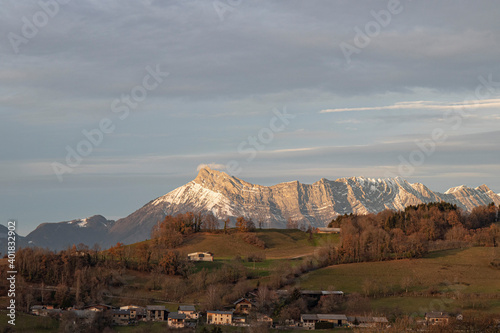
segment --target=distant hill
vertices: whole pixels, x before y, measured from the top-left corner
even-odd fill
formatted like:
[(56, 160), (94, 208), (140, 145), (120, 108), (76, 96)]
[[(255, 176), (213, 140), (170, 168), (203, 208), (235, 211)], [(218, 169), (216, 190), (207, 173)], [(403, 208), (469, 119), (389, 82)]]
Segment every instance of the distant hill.
[(26, 236), (26, 240), (29, 245), (56, 250), (61, 250), (76, 244), (82, 243), (92, 247), (95, 243), (105, 248), (109, 245), (108, 239), (110, 227), (114, 224), (114, 220), (108, 220), (99, 214), (91, 217), (83, 219), (79, 219), (55, 223), (42, 223), (33, 231)]
[[(0, 256), (2, 257), (6, 254), (8, 253), (8, 228), (4, 225), (0, 225)], [(27, 246), (27, 240), (23, 237), (16, 234), (16, 245), (18, 248)]]
[[(339, 241), (339, 234), (314, 234), (311, 239), (308, 233), (295, 229), (263, 229), (261, 230), (256, 230), (255, 235), (266, 244), (264, 249), (247, 243), (243, 240), (244, 234), (231, 232), (230, 234), (217, 233), (217, 234), (203, 232), (192, 234), (186, 237), (181, 245), (175, 249), (184, 255), (193, 252), (200, 252), (205, 251), (212, 252), (216, 259), (231, 259), (237, 256), (245, 257), (251, 254), (263, 254), (268, 259), (274, 259), (291, 258), (313, 253), (317, 246), (321, 246), (328, 240), (335, 242)], [(135, 246), (140, 243), (136, 243), (129, 246)]]
[(34, 244), (54, 248), (60, 248), (70, 244), (85, 243), (91, 246), (95, 243), (107, 247), (120, 242), (129, 244), (149, 239), (152, 227), (166, 216), (191, 211), (197, 213), (213, 212), (220, 220), (228, 217), (234, 221), (237, 216), (244, 216), (263, 223), (266, 228), (285, 228), (288, 219), (307, 225), (324, 228), (335, 216), (352, 213), (357, 214), (377, 213), (386, 209), (401, 210), (408, 206), (424, 203), (444, 201), (454, 204), (465, 210), (471, 210), (475, 207), (491, 203), (500, 204), (500, 197), (485, 185), (474, 188), (463, 186), (454, 187), (443, 193), (434, 192), (422, 184), (416, 183), (412, 184), (401, 178), (372, 179), (363, 177), (343, 178), (331, 181), (324, 178), (313, 184), (303, 184), (297, 181), (288, 182), (270, 186), (255, 185), (222, 172), (203, 167), (194, 180), (164, 195), (149, 202), (128, 216), (113, 223), (100, 216), (101, 223), (81, 225), (80, 220), (57, 223), (42, 224), (26, 238)]

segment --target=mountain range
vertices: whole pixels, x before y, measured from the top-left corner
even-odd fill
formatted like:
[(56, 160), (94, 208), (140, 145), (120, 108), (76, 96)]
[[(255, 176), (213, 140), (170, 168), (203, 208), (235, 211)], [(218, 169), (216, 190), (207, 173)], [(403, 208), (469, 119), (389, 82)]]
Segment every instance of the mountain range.
[(358, 214), (377, 213), (386, 209), (401, 210), (410, 205), (442, 201), (454, 204), (465, 210), (470, 211), (475, 207), (491, 203), (500, 204), (500, 197), (485, 185), (474, 188), (463, 186), (454, 187), (442, 193), (432, 191), (421, 183), (410, 183), (400, 177), (380, 179), (360, 177), (342, 178), (332, 181), (324, 178), (312, 184), (303, 184), (297, 181), (286, 182), (271, 186), (264, 186), (252, 184), (228, 174), (205, 167), (201, 169), (194, 180), (168, 193), (149, 202), (128, 216), (116, 221), (110, 221), (99, 215), (87, 219), (53, 223), (43, 223), (27, 236), (26, 240), (32, 245), (47, 247), (51, 249), (61, 249), (73, 244), (83, 243), (92, 246), (95, 242), (105, 248), (120, 242), (128, 244), (149, 239), (152, 227), (167, 215), (189, 212), (211, 212), (220, 219), (228, 217), (233, 221), (239, 216), (244, 216), (260, 222), (266, 227), (285, 228), (288, 219), (316, 227), (323, 227), (338, 215), (353, 213)]

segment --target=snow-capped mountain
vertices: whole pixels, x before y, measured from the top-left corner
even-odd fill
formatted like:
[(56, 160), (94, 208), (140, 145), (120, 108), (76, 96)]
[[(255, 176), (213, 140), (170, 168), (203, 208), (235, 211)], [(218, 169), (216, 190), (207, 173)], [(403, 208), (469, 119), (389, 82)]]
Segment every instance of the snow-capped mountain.
[(99, 214), (88, 218), (54, 223), (42, 223), (33, 231), (26, 236), (29, 245), (56, 250), (61, 250), (73, 245), (77, 245), (81, 243), (85, 244), (91, 247), (96, 243), (104, 247), (108, 246), (109, 231), (114, 222), (113, 220), (108, 220)]
[(220, 171), (203, 168), (194, 180), (148, 203), (128, 216), (115, 222), (98, 215), (89, 218), (55, 223), (42, 223), (24, 239), (31, 245), (59, 250), (75, 244), (83, 243), (91, 247), (96, 243), (106, 248), (120, 242), (127, 244), (149, 239), (153, 226), (167, 215), (189, 212), (211, 212), (220, 219), (231, 218), (233, 222), (237, 216), (249, 217), (257, 221), (262, 221), (265, 227), (284, 228), (288, 219), (318, 227), (327, 225), (333, 218), (339, 215), (353, 213), (359, 214), (376, 213), (386, 209), (401, 210), (410, 205), (440, 201), (446, 201), (469, 211), (478, 206), (491, 203), (500, 204), (500, 197), (485, 185), (473, 189), (463, 185), (452, 188), (444, 193), (433, 192), (423, 184), (416, 183), (412, 184), (401, 178), (374, 179), (362, 177), (343, 178), (332, 181), (323, 178), (313, 184), (303, 184), (297, 181), (282, 183), (272, 186), (262, 186), (249, 183)]
[(410, 205), (440, 201), (450, 202), (466, 210), (470, 210), (477, 206), (491, 203), (500, 204), (500, 197), (484, 185), (473, 189), (465, 186), (454, 187), (443, 193), (433, 192), (424, 185), (417, 183), (412, 184), (401, 178), (372, 179), (361, 177), (343, 178), (331, 181), (324, 178), (313, 184), (303, 184), (297, 181), (283, 183), (268, 187), (249, 183), (220, 171), (205, 168), (200, 170), (198, 176), (192, 181), (152, 201), (125, 218), (119, 220), (111, 227), (111, 238), (113, 242), (131, 243), (149, 238), (152, 227), (166, 215), (188, 212), (212, 212), (219, 218), (243, 216), (250, 217), (257, 221), (261, 218), (267, 227), (284, 228), (288, 218), (315, 226), (325, 226), (337, 215), (353, 213), (359, 214), (376, 213), (386, 209), (400, 210)]

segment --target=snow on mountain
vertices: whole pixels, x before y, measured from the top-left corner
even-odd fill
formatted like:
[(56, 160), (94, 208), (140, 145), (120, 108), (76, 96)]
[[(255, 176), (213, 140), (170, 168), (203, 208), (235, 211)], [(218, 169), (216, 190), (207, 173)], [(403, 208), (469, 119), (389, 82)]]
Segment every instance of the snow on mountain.
[(421, 183), (410, 183), (401, 177), (380, 179), (360, 177), (341, 178), (333, 181), (323, 178), (312, 184), (303, 184), (297, 181), (292, 181), (270, 186), (252, 184), (219, 171), (203, 168), (194, 180), (166, 194), (151, 201), (128, 216), (117, 221), (110, 221), (99, 215), (88, 218), (56, 223), (43, 223), (26, 237), (26, 244), (60, 250), (72, 245), (82, 243), (92, 246), (96, 243), (105, 248), (120, 242), (127, 244), (145, 240), (150, 238), (152, 228), (166, 216), (190, 211), (203, 213), (211, 212), (220, 219), (230, 218), (233, 222), (237, 216), (245, 216), (264, 223), (265, 227), (285, 228), (288, 219), (319, 227), (326, 226), (335, 216), (353, 213), (358, 214), (377, 213), (386, 209), (401, 210), (410, 205), (442, 201), (449, 202), (469, 211), (478, 206), (491, 203), (500, 204), (500, 197), (485, 185), (473, 188), (463, 185), (451, 188), (444, 193), (434, 192)]
[(114, 223), (114, 220), (108, 220), (104, 217), (100, 215), (95, 215), (88, 218), (78, 219), (56, 223), (42, 223), (33, 231), (26, 236), (26, 239), (30, 245), (47, 248), (54, 250), (61, 250), (73, 245), (81, 243), (91, 246), (98, 244), (104, 247), (108, 245), (109, 230)]
[(401, 210), (410, 205), (441, 201), (453, 203), (466, 210), (493, 202), (500, 205), (500, 198), (485, 185), (475, 188), (461, 186), (452, 188), (444, 193), (433, 192), (424, 185), (417, 183), (411, 184), (401, 177), (380, 179), (357, 177), (343, 178), (331, 181), (324, 178), (312, 184), (303, 184), (297, 181), (293, 181), (270, 186), (263, 186), (249, 183), (220, 171), (203, 168), (194, 180), (150, 202), (132, 214), (116, 222), (111, 229), (112, 241), (131, 243), (149, 238), (152, 227), (166, 215), (188, 212), (212, 212), (220, 219), (244, 216), (263, 221), (267, 227), (285, 228), (287, 219), (291, 219), (315, 226), (326, 226), (335, 216), (352, 213), (359, 214), (376, 213), (386, 209)]

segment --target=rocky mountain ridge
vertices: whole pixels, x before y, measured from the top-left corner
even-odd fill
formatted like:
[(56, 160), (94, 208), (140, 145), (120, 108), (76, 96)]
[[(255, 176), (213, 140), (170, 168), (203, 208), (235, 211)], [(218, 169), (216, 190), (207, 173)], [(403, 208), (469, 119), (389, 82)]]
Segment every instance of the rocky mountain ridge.
[(500, 197), (485, 185), (475, 188), (461, 186), (453, 188), (444, 193), (433, 192), (424, 185), (419, 183), (411, 184), (402, 178), (373, 179), (362, 177), (343, 178), (331, 181), (324, 178), (312, 184), (303, 184), (297, 181), (293, 181), (270, 186), (265, 186), (253, 184), (219, 171), (203, 168), (194, 180), (150, 202), (129, 216), (117, 221), (110, 232), (126, 242), (148, 239), (151, 228), (166, 215), (188, 212), (206, 212), (210, 211), (220, 219), (244, 216), (263, 221), (266, 227), (284, 228), (288, 219), (318, 227), (326, 226), (335, 216), (352, 213), (359, 214), (376, 213), (386, 209), (401, 210), (410, 205), (441, 201), (449, 202), (469, 211), (477, 206), (491, 203), (500, 204)]
[[(478, 206), (491, 203), (500, 204), (500, 197), (485, 185), (473, 189), (464, 185), (452, 188), (444, 193), (434, 192), (421, 183), (410, 183), (400, 177), (380, 179), (360, 177), (341, 178), (333, 181), (323, 178), (312, 184), (303, 184), (297, 181), (286, 182), (271, 186), (265, 186), (253, 184), (219, 171), (203, 167), (194, 180), (168, 193), (149, 202), (128, 216), (116, 221), (108, 221), (103, 217), (57, 223), (42, 224), (25, 238), (35, 245), (52, 248), (59, 248), (70, 241), (75, 244), (82, 243), (92, 246), (95, 242), (105, 247), (121, 242), (128, 244), (148, 239), (154, 225), (168, 215), (189, 212), (211, 212), (220, 219), (230, 218), (233, 222), (237, 216), (244, 216), (263, 223), (264, 227), (285, 228), (288, 219), (316, 227), (322, 227), (328, 224), (335, 216), (353, 213), (358, 214), (377, 213), (386, 209), (401, 210), (410, 205), (441, 201), (449, 202), (469, 211)], [(62, 243), (60, 239), (60, 232), (64, 235)]]

